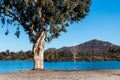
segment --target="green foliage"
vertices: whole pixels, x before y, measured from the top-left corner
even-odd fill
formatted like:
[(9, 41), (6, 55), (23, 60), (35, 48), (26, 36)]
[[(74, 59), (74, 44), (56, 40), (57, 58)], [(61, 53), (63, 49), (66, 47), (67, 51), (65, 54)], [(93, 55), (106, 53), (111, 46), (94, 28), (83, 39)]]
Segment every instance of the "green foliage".
[(27, 51), (25, 52), (21, 51), (17, 52), (11, 52), (8, 50), (5, 52), (1, 52), (0, 55), (0, 60), (32, 60), (33, 59), (33, 55), (31, 51)]
[[(1, 22), (3, 23), (3, 27), (5, 23), (9, 24), (13, 24), (15, 25), (13, 26), (18, 25), (19, 28), (19, 24), (20, 25), (24, 28), (26, 32), (29, 36), (30, 40), (33, 42), (35, 42), (38, 37), (41, 33), (41, 31), (45, 30), (47, 32), (46, 35), (46, 41), (50, 41), (54, 38), (57, 38), (60, 34), (60, 32), (66, 32), (66, 26), (68, 26), (73, 23), (76, 22), (80, 21), (82, 19), (88, 14), (90, 5), (91, 4), (91, 0), (0, 0), (0, 14)], [(18, 28), (16, 32), (15, 34), (18, 38), (20, 34), (20, 30)], [(6, 36), (8, 33), (9, 32), (6, 32)]]

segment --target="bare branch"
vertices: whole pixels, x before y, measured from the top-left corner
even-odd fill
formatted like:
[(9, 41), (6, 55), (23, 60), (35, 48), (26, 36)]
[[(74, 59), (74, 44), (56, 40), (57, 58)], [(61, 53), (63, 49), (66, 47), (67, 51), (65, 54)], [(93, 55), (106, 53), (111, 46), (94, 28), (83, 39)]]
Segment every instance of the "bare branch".
[(73, 48), (72, 46), (70, 50), (73, 55), (74, 61), (75, 62), (77, 57), (76, 57), (78, 53), (78, 48), (79, 50), (78, 46), (73, 46)]

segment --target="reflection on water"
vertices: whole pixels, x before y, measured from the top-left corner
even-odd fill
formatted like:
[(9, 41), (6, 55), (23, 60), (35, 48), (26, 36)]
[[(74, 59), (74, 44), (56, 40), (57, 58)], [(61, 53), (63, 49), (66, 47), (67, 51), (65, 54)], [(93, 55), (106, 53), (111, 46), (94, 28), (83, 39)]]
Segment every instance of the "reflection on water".
[[(104, 61), (102, 62), (45, 62), (44, 64), (44, 68), (48, 70), (98, 70), (105, 69), (103, 70), (108, 69), (106, 70), (111, 69), (120, 69), (120, 61)], [(35, 64), (31, 61), (0, 61), (0, 73), (5, 73), (16, 72), (24, 70), (28, 70), (33, 69), (33, 64)]]

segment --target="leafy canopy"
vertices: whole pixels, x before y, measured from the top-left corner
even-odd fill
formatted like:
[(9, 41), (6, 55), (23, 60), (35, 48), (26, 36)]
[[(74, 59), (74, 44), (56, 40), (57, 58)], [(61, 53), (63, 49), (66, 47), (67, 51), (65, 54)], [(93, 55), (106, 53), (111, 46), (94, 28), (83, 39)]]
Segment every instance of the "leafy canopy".
[[(0, 19), (3, 25), (2, 25), (3, 27), (5, 23), (10, 24), (18, 25), (17, 30), (15, 34), (18, 38), (20, 34), (19, 25), (21, 25), (29, 36), (30, 40), (33, 42), (35, 42), (38, 37), (41, 33), (42, 31), (46, 31), (46, 41), (50, 41), (54, 38), (58, 37), (60, 34), (60, 32), (66, 32), (66, 26), (68, 26), (73, 23), (76, 22), (80, 21), (82, 19), (88, 14), (90, 5), (91, 4), (91, 0), (0, 0)], [(5, 34), (7, 35), (9, 33), (8, 29)]]

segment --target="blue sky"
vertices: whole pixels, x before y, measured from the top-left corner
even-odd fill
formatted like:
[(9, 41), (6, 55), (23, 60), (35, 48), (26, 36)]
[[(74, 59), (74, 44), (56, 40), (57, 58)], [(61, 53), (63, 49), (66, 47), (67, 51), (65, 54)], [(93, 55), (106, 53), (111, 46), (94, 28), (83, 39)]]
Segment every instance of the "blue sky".
[[(120, 32), (120, 0), (92, 0), (92, 2), (91, 6), (90, 11), (87, 17), (80, 22), (79, 23), (75, 23), (71, 25), (67, 28), (67, 33), (62, 33), (60, 37), (56, 39), (52, 40), (52, 42), (50, 43), (46, 43), (46, 49), (49, 48), (60, 48), (64, 46), (71, 46), (80, 44), (93, 39), (96, 39), (104, 41), (108, 41), (114, 44), (120, 45), (120, 36), (119, 38)], [(11, 26), (7, 28), (10, 29), (10, 34), (7, 36), (4, 35), (6, 28), (7, 27), (1, 28), (0, 35), (0, 51), (6, 51), (8, 48), (11, 51), (18, 51), (22, 50), (26, 51), (27, 50), (31, 50), (32, 48), (32, 44), (30, 42), (28, 37), (22, 29), (21, 35), (19, 39), (17, 39), (15, 35), (14, 36), (15, 30), (17, 28), (13, 27), (11, 29)]]

